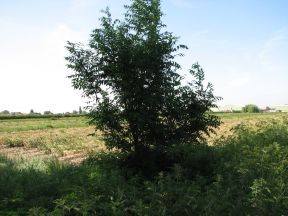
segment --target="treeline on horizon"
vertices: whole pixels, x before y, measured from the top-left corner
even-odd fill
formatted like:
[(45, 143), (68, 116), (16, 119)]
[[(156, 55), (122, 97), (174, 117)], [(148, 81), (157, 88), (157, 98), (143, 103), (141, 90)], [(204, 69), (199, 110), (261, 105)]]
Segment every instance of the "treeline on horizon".
[(22, 119), (43, 118), (56, 118), (73, 117), (80, 117), (88, 115), (85, 113), (80, 113), (82, 114), (76, 113), (72, 113), (48, 114), (44, 114), (39, 113), (35, 114), (0, 114), (0, 120), (18, 119)]
[[(10, 112), (6, 110), (0, 112), (0, 120), (19, 119), (23, 119), (42, 118), (54, 118), (73, 117), (78, 117), (87, 116), (88, 113), (79, 109), (79, 111), (75, 111), (75, 109), (72, 113), (68, 112), (64, 113), (59, 113), (55, 114), (49, 111), (45, 111), (43, 114), (39, 113), (35, 113), (31, 110), (29, 114), (22, 113), (18, 112)], [(249, 104), (242, 108), (242, 110), (233, 110), (229, 112), (232, 113), (261, 113), (266, 111), (264, 111), (259, 109), (256, 105), (252, 104)], [(209, 113), (225, 114), (228, 111), (210, 111)]]

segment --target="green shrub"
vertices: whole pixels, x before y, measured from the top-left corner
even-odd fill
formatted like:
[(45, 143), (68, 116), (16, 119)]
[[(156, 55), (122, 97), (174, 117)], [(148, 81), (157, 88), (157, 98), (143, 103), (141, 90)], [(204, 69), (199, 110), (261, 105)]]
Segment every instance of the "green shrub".
[(260, 111), (259, 107), (253, 104), (249, 104), (245, 106), (242, 108), (242, 110), (243, 112), (248, 113), (259, 113)]
[(3, 141), (4, 145), (8, 146), (9, 147), (21, 147), (25, 146), (25, 141), (23, 139), (19, 138), (5, 138)]
[[(287, 157), (288, 153), (288, 132), (287, 121), (285, 120), (282, 122), (264, 122), (260, 123), (255, 127), (244, 125), (240, 125), (234, 129), (234, 135), (222, 141), (222, 152), (221, 161), (218, 173), (222, 177), (217, 186), (220, 191), (226, 195), (221, 198), (215, 196), (215, 199), (219, 199), (222, 203), (230, 203), (231, 207), (230, 212), (240, 212), (244, 215), (286, 215), (288, 208), (288, 184), (287, 186), (288, 175), (287, 171), (288, 163)], [(220, 205), (217, 201), (215, 205)]]
[(90, 113), (91, 123), (95, 124), (97, 128), (102, 131), (106, 147), (110, 150), (116, 149), (130, 154), (125, 162), (128, 167), (152, 175), (158, 171), (168, 169), (170, 161), (165, 161), (167, 150), (177, 144), (195, 143), (204, 138), (204, 134), (208, 134), (220, 125), (219, 118), (208, 113), (211, 108), (217, 107), (216, 102), (222, 98), (214, 96), (214, 90), (211, 83), (206, 83), (204, 71), (198, 63), (193, 64), (189, 72), (189, 82), (184, 81), (180, 74), (181, 67), (176, 61), (175, 55), (182, 56), (181, 51), (188, 47), (178, 43), (178, 38), (171, 33), (165, 30), (165, 26), (162, 22), (161, 0), (131, 0), (131, 4), (125, 6), (126, 12), (123, 20), (113, 20), (109, 10), (104, 11), (104, 16), (100, 18), (100, 26), (92, 32), (90, 42), (86, 48), (79, 43), (68, 42), (66, 47), (70, 54), (66, 58), (68, 63), (67, 67), (73, 71), (70, 77), (74, 88), (83, 91), (83, 95), (91, 102)]
[(0, 156), (0, 215), (24, 215), (55, 215), (152, 215), (255, 215), (287, 215), (288, 207), (288, 134), (287, 119), (282, 121), (261, 122), (255, 126), (241, 125), (235, 126), (233, 135), (219, 140), (216, 146), (202, 145), (179, 145), (166, 155), (177, 159), (180, 163), (170, 167), (170, 172), (161, 172), (154, 178), (148, 180), (139, 175), (129, 173), (118, 167), (125, 155), (117, 153), (100, 153), (91, 156), (79, 166), (64, 165), (51, 161), (21, 160), (13, 161)]

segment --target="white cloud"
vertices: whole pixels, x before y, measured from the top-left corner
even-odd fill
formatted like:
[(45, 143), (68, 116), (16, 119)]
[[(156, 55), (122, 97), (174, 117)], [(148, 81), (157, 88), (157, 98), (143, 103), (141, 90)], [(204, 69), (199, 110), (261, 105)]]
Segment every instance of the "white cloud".
[(259, 61), (263, 68), (277, 70), (281, 71), (286, 70), (287, 72), (287, 65), (288, 67), (287, 60), (286, 60), (288, 56), (287, 57), (288, 41), (288, 32), (287, 28), (282, 28), (282, 29), (276, 32), (271, 38), (267, 39), (267, 40), (263, 46), (263, 47), (259, 54)]
[(80, 93), (74, 90), (71, 86), (71, 82), (66, 78), (69, 73), (64, 58), (66, 54), (65, 46), (67, 40), (76, 41), (84, 41), (83, 35), (70, 29), (66, 24), (59, 24), (49, 31), (41, 32), (30, 36), (24, 35), (21, 40), (14, 41), (5, 41), (10, 44), (6, 46), (3, 41), (0, 45), (4, 48), (0, 50), (0, 57), (2, 61), (0, 68), (1, 75), (0, 84), (0, 97), (1, 103), (0, 110), (5, 109), (17, 111), (27, 112), (31, 109), (38, 111), (50, 110), (56, 112), (72, 111), (72, 109), (77, 109), (79, 105), (83, 105), (83, 101), (80, 96)]
[(72, 31), (67, 25), (63, 24), (58, 24), (55, 28), (48, 32), (46, 34), (40, 41), (40, 45), (39, 49), (42, 50), (43, 55), (48, 56), (46, 57), (53, 58), (59, 60), (63, 60), (63, 58), (66, 54), (66, 50), (65, 47), (66, 43), (68, 40), (73, 42), (74, 41), (78, 42), (79, 41), (85, 41), (85, 39), (84, 35), (78, 32)]

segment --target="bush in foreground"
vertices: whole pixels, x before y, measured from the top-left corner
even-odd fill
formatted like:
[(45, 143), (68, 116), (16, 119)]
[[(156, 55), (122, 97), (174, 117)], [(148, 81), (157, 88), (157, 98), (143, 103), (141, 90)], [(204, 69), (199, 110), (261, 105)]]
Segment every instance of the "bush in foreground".
[(219, 118), (207, 113), (212, 107), (216, 107), (216, 103), (220, 98), (213, 95), (213, 88), (211, 84), (204, 85), (204, 72), (198, 63), (194, 64), (190, 70), (191, 82), (185, 82), (179, 73), (181, 67), (175, 60), (175, 56), (183, 56), (181, 50), (188, 48), (184, 45), (178, 44), (178, 38), (165, 30), (165, 26), (161, 20), (163, 15), (160, 6), (160, 0), (131, 0), (131, 5), (127, 6), (124, 21), (113, 20), (108, 9), (104, 12), (105, 14), (100, 20), (100, 27), (93, 31), (88, 49), (81, 45), (68, 42), (67, 48), (70, 54), (66, 59), (68, 63), (68, 67), (74, 71), (70, 77), (74, 88), (82, 90), (85, 97), (92, 100), (93, 104), (90, 111), (91, 122), (102, 131), (108, 149), (117, 149), (130, 155), (125, 161), (125, 166), (144, 171), (152, 175), (170, 166), (172, 162), (166, 159), (168, 150), (173, 146), (196, 143), (220, 124)]
[(272, 215), (286, 215), (288, 208), (288, 175), (287, 171), (288, 163), (288, 134), (287, 119), (280, 122), (264, 122), (254, 126), (240, 125), (234, 129), (234, 135), (224, 139), (219, 140), (216, 146), (198, 145), (178, 146), (179, 150), (170, 153), (175, 157), (181, 157), (179, 164), (174, 166), (170, 172), (160, 172), (154, 179), (146, 180), (140, 176), (131, 176), (118, 167), (120, 162), (125, 155), (106, 153), (92, 156), (79, 166), (63, 165), (53, 162), (42, 162), (21, 160), (17, 162), (0, 157), (0, 215), (17, 215), (21, 214), (40, 215), (156, 215)]

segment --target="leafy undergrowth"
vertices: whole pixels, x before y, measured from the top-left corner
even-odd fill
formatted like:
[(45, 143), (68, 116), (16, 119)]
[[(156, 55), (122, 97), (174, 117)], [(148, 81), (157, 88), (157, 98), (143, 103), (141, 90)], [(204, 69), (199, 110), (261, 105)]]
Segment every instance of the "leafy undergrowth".
[(4, 157), (0, 157), (0, 215), (118, 215), (230, 215), (287, 215), (288, 209), (288, 131), (287, 121), (283, 120), (282, 122), (262, 122), (252, 127), (245, 125), (240, 125), (235, 128), (232, 136), (218, 140), (216, 146), (199, 145), (181, 146), (169, 154), (180, 162), (172, 166), (170, 171), (161, 172), (154, 178), (149, 180), (121, 169), (119, 165), (123, 155), (118, 154), (99, 153), (90, 157), (80, 165), (69, 165), (50, 160), (10, 160)]

